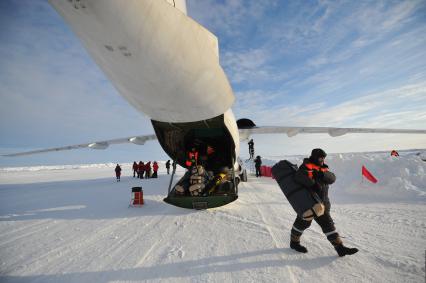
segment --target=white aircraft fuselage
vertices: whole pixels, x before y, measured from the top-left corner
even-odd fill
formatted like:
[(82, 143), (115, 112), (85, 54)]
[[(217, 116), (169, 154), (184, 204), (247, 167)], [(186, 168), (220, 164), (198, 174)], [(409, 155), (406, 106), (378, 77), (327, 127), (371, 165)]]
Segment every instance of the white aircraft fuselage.
[[(193, 122), (196, 127), (208, 127), (207, 123), (196, 123), (221, 116), (216, 120), (222, 120), (222, 127), (232, 140), (226, 149), (232, 151), (234, 163), (239, 154), (239, 135), (236, 121), (231, 109), (235, 98), (228, 80), (219, 62), (218, 40), (213, 34), (186, 15), (186, 4), (184, 0), (118, 0), (86, 1), (50, 0), (50, 2), (69, 24), (96, 63), (103, 71), (123, 97), (135, 108), (149, 116), (153, 123), (157, 138), (165, 128), (156, 126), (160, 121), (177, 127), (184, 124), (188, 127)], [(169, 155), (183, 165), (183, 157), (172, 150), (173, 146), (159, 138), (160, 143)], [(191, 142), (187, 140), (187, 144), (179, 146), (179, 150), (186, 152)], [(188, 129), (185, 134), (192, 134)]]

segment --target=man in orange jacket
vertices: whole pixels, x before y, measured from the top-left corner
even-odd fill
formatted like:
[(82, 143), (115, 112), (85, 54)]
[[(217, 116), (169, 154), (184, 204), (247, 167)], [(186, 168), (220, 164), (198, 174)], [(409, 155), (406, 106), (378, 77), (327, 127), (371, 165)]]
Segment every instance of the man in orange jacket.
[(188, 168), (189, 168), (195, 165), (195, 167), (198, 163), (198, 152), (195, 147), (192, 147), (191, 151), (188, 152), (186, 163), (185, 163)]
[[(330, 210), (331, 206), (328, 194), (329, 185), (335, 182), (336, 177), (329, 169), (327, 165), (324, 163), (326, 154), (322, 149), (316, 148), (318, 149), (313, 149), (310, 157), (304, 159), (303, 163), (295, 174), (294, 181), (311, 191), (316, 193), (322, 201), (325, 207), (325, 211), (323, 215), (314, 218), (319, 225), (329, 241), (333, 245), (339, 256), (351, 255), (359, 251), (355, 248), (349, 248), (344, 246), (340, 237), (336, 230), (333, 220), (330, 214)], [(298, 216), (295, 221), (292, 228), (291, 235), (290, 247), (299, 252), (306, 253), (308, 249), (300, 244), (300, 239), (303, 232), (306, 229), (311, 225), (312, 220), (308, 221), (303, 219)]]

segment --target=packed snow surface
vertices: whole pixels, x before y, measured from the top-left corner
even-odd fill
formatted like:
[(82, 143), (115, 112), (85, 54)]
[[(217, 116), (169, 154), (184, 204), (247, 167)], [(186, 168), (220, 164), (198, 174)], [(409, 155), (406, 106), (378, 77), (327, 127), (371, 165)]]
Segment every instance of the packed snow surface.
[[(425, 282), (426, 214), (426, 164), (419, 154), (405, 154), (397, 158), (382, 154), (331, 154), (327, 159), (330, 169), (336, 173), (338, 181), (330, 187), (331, 213), (345, 244), (360, 250), (357, 254), (339, 258), (315, 222), (305, 233), (301, 241), (310, 251), (306, 254), (299, 254), (289, 248), (289, 237), (295, 214), (273, 179), (249, 177), (249, 181), (239, 185), (239, 199), (229, 205), (204, 211), (189, 210), (172, 206), (162, 201), (167, 192), (169, 177), (164, 171), (163, 162), (158, 179), (139, 180), (131, 176), (131, 164), (124, 164), (122, 182), (115, 181), (113, 164), (0, 168), (0, 282), (268, 282)], [(130, 200), (130, 189), (134, 186), (143, 186), (145, 203), (143, 207), (128, 207)], [(380, 181), (376, 185), (360, 178), (362, 164)], [(273, 164), (283, 158), (301, 164), (302, 156), (264, 158), (264, 164)], [(175, 177), (175, 181), (185, 172), (180, 168)]]

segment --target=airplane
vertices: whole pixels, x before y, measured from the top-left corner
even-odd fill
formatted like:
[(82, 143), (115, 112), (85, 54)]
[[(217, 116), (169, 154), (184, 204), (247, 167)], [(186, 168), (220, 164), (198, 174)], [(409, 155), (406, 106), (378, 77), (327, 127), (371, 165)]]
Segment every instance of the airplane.
[[(283, 133), (290, 137), (300, 134), (325, 133), (335, 137), (351, 133), (383, 133), (426, 134), (426, 130), (358, 128), (312, 127), (258, 126), (251, 120), (246, 118), (236, 120), (231, 108), (235, 99), (232, 89), (226, 75), (219, 62), (218, 38), (187, 15), (186, 0), (49, 0), (49, 2), (64, 19), (81, 41), (84, 47), (121, 95), (136, 109), (150, 117), (155, 134), (137, 136), (3, 155), (8, 157), (83, 148), (106, 149), (109, 145), (127, 143), (142, 145), (151, 140), (158, 140), (162, 148), (174, 162), (173, 173), (165, 202), (181, 207), (202, 209), (223, 206), (238, 199), (238, 183), (246, 180), (246, 174), (239, 159), (240, 141), (247, 139), (254, 134), (270, 134)], [(232, 184), (225, 192), (213, 192), (207, 195), (181, 195), (171, 185), (177, 164), (186, 168), (187, 152), (194, 146), (204, 152), (208, 146), (214, 148), (214, 157), (207, 160), (206, 168), (217, 174), (224, 168), (230, 169), (224, 178)]]

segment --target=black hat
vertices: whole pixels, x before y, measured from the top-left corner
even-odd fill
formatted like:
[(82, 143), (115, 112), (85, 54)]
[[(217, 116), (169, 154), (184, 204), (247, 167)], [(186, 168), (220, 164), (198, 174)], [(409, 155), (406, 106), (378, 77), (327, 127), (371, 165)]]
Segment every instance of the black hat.
[(313, 149), (311, 153), (311, 157), (309, 157), (313, 160), (316, 160), (321, 157), (325, 158), (327, 155), (324, 150), (323, 150), (319, 148), (314, 148), (316, 149)]

